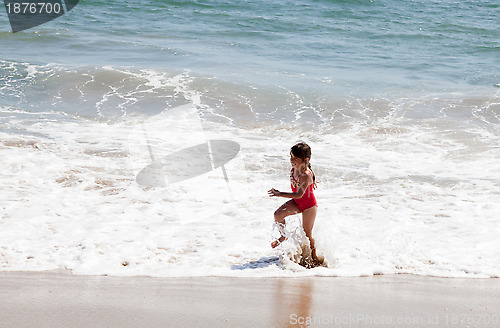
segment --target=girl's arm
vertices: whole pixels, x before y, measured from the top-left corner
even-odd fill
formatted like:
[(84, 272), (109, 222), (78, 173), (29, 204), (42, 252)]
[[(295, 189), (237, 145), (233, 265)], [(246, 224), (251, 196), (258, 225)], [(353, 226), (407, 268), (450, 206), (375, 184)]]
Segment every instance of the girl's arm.
[(268, 191), (269, 196), (272, 197), (279, 197), (295, 199), (299, 199), (303, 197), (307, 189), (307, 188), (313, 181), (312, 177), (309, 174), (305, 173), (307, 174), (301, 174), (299, 177), (299, 186), (296, 192), (280, 192), (280, 191), (273, 188), (272, 189)]

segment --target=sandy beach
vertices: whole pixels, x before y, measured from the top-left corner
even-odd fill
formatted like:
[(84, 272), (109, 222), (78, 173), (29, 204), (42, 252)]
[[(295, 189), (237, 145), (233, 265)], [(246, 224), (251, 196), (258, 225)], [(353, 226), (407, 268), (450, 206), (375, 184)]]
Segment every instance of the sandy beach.
[(208, 277), (192, 278), (174, 278), (79, 276), (64, 272), (2, 272), (0, 276), (0, 289), (3, 296), (0, 300), (0, 327), (7, 327), (332, 327), (497, 327), (499, 323), (500, 303), (500, 279), (455, 279), (402, 275), (365, 277), (247, 278)]

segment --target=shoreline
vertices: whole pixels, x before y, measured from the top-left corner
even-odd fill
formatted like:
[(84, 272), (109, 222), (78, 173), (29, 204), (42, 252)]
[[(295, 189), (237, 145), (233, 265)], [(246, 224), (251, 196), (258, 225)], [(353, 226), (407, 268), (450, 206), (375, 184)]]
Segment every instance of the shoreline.
[(333, 326), (354, 327), (452, 327), (495, 327), (499, 325), (500, 301), (500, 280), (483, 278), (446, 278), (409, 275), (380, 275), (368, 277), (308, 277), (286, 278), (218, 277), (165, 278), (139, 276), (133, 277), (87, 276), (75, 275), (65, 271), (27, 272), (11, 272), (0, 272), (0, 289), (4, 297), (0, 298), (1, 327), (190, 327), (326, 327)]

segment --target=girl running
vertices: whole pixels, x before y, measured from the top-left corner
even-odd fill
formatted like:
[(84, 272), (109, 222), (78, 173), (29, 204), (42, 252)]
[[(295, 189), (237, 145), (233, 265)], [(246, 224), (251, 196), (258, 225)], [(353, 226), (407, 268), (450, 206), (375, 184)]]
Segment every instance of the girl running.
[(273, 249), (287, 239), (284, 234), (285, 218), (290, 215), (302, 213), (302, 225), (306, 235), (309, 240), (313, 261), (318, 262), (316, 254), (315, 242), (312, 236), (312, 231), (317, 212), (317, 203), (313, 191), (316, 186), (314, 173), (313, 173), (309, 162), (311, 157), (311, 149), (306, 143), (302, 142), (292, 146), (290, 153), (291, 170), (290, 177), (292, 192), (281, 192), (273, 188), (268, 191), (269, 197), (276, 197), (291, 198), (275, 211), (274, 216), (275, 222), (279, 225), (281, 237), (270, 244)]

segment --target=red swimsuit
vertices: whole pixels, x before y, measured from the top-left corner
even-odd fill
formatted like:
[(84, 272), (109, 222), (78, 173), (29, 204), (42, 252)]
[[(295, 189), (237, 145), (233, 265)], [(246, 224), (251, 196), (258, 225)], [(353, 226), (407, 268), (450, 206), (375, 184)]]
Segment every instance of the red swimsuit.
[[(307, 187), (306, 191), (302, 197), (302, 198), (298, 199), (294, 199), (294, 201), (297, 205), (300, 211), (301, 212), (314, 206), (317, 206), (317, 202), (313, 192), (314, 186), (314, 182)], [(293, 173), (294, 173), (294, 169), (292, 168), (290, 176), (291, 187), (293, 192), (297, 192), (299, 185), (299, 181), (295, 179)]]

